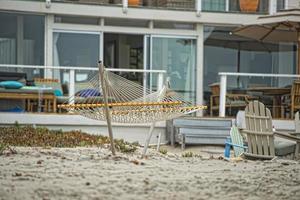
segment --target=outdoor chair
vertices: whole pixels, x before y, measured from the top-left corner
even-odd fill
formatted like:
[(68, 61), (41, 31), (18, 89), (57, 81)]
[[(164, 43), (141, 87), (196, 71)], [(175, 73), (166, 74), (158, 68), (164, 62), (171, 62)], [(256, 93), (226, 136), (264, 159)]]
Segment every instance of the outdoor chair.
[(295, 80), (292, 85), (291, 92), (290, 94), (286, 95), (283, 96), (282, 111), (283, 115), (284, 114), (288, 112), (290, 113), (290, 118), (293, 119), (295, 111), (300, 110), (300, 82), (299, 80)]
[(230, 150), (232, 146), (234, 151), (234, 156), (237, 157), (242, 155), (248, 147), (244, 145), (244, 141), (242, 135), (241, 135), (237, 126), (232, 126), (231, 130), (230, 131), (230, 137), (227, 138), (225, 142), (225, 146), (224, 157), (227, 159), (231, 158), (230, 157)]
[(245, 118), (246, 128), (242, 130), (242, 133), (246, 135), (248, 150), (244, 154), (247, 158), (264, 159), (272, 159), (276, 156), (283, 156), (294, 153), (295, 159), (298, 158), (300, 142), (300, 138), (298, 138), (290, 134), (281, 132), (273, 131), (271, 111), (267, 108), (266, 108), (264, 104), (258, 101), (251, 101), (247, 106), (245, 110)]
[[(245, 108), (248, 102), (251, 98), (251, 96), (246, 94), (237, 94), (227, 93), (226, 96), (226, 102), (225, 106), (229, 113), (229, 115), (232, 115), (232, 111), (234, 110), (243, 109)], [(215, 83), (210, 85), (212, 93), (212, 94), (210, 97), (210, 115), (212, 116), (214, 115), (214, 111), (218, 111), (219, 110), (220, 96), (220, 87), (219, 83)]]

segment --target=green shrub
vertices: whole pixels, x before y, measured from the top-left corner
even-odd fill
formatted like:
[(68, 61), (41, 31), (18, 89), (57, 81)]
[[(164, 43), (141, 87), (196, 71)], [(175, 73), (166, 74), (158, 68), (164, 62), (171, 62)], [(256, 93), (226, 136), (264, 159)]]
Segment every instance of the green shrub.
[(168, 151), (165, 149), (159, 149), (159, 151), (160, 153), (165, 155), (165, 153), (166, 155)]
[(182, 155), (182, 157), (193, 157), (194, 156), (193, 152), (184, 152)]
[[(0, 144), (0, 150), (4, 148), (5, 150), (5, 146), (4, 144), (12, 146), (40, 147), (71, 147), (94, 146), (102, 146), (105, 144), (109, 144), (110, 139), (106, 136), (98, 135), (92, 135), (79, 131), (72, 131), (64, 132), (61, 130), (50, 130), (44, 127), (39, 127), (35, 128), (31, 126), (20, 126), (16, 122), (15, 126), (9, 127), (0, 127), (0, 141), (2, 141)], [(138, 144), (134, 143), (125, 142), (124, 140), (114, 140), (115, 142), (116, 149), (120, 151), (125, 153), (134, 152), (137, 148)]]

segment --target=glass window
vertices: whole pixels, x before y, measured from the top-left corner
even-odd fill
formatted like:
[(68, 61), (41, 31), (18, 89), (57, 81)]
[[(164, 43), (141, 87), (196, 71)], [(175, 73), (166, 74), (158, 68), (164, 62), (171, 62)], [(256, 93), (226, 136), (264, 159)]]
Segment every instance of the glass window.
[[(234, 12), (241, 12), (239, 1), (240, 0), (229, 0), (229, 11)], [(264, 1), (259, 1), (259, 4), (257, 9), (256, 12), (263, 13), (267, 13), (268, 11), (269, 1), (267, 0), (262, 0)]]
[[(44, 65), (44, 16), (7, 13), (0, 13), (0, 64), (9, 64), (32, 65)], [(42, 76), (42, 70), (24, 69), (22, 71), (27, 73), (27, 78), (31, 79), (36, 76)], [(17, 69), (9, 69), (14, 71)]]
[[(54, 32), (53, 37), (53, 64), (56, 66), (68, 66), (91, 67), (96, 67), (99, 60), (100, 50), (99, 48), (100, 44), (100, 35), (95, 33), (95, 34), (75, 32)], [(54, 70), (53, 78), (61, 80), (59, 82), (69, 82), (68, 72), (64, 72), (61, 70)], [(81, 72), (77, 70), (76, 73), (77, 81), (82, 81), (83, 77), (86, 77), (86, 71), (81, 74)]]
[[(211, 91), (210, 85), (219, 82), (219, 72), (233, 72), (279, 74), (295, 74), (296, 70), (296, 52), (294, 44), (279, 43), (263, 43), (245, 38), (236, 36), (230, 32), (236, 28), (234, 27), (205, 26), (204, 33), (204, 72), (204, 98), (207, 103), (209, 102)], [(284, 87), (291, 84), (292, 79), (282, 78), (242, 77), (237, 78), (229, 77), (227, 81), (227, 88), (229, 92), (245, 90), (249, 87), (257, 86), (261, 86)]]
[[(195, 102), (195, 88), (196, 80), (195, 82), (196, 68), (196, 39), (175, 38), (153, 37), (152, 44), (152, 69), (161, 70), (167, 70), (167, 75), (170, 79), (170, 87), (179, 93), (182, 94), (187, 101)], [(153, 76), (152, 82), (155, 88), (156, 86), (156, 80)]]
[(205, 11), (225, 11), (226, 5), (226, 0), (202, 0), (202, 9)]
[(285, 9), (285, 0), (277, 0), (277, 11)]

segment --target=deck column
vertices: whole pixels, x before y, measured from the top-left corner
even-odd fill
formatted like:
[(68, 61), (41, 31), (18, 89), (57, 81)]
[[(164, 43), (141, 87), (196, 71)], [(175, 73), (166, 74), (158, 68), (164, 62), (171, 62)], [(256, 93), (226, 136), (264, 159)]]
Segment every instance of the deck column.
[(157, 91), (159, 91), (163, 88), (164, 80), (164, 74), (161, 72), (158, 73), (157, 86)]
[(219, 113), (219, 117), (225, 117), (225, 113), (226, 107), (225, 109), (226, 100), (226, 96), (227, 80), (227, 76), (223, 74), (221, 74), (220, 79), (220, 96)]
[(276, 13), (277, 11), (277, 0), (269, 0), (269, 14), (271, 15)]
[(73, 69), (72, 68), (69, 72), (69, 104), (74, 104), (75, 102), (74, 103), (75, 97), (75, 70)]
[(196, 6), (195, 4), (196, 8), (196, 13), (198, 17), (201, 15), (202, 7), (202, 0), (196, 0)]
[(123, 13), (127, 13), (128, 9), (128, 0), (122, 0), (123, 9)]

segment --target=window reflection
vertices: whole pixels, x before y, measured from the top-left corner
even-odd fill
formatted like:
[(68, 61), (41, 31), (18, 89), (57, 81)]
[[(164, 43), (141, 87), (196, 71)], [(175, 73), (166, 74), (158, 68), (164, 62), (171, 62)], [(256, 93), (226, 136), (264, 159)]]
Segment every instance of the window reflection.
[[(0, 64), (9, 64), (32, 65), (44, 65), (44, 16), (34, 15), (21, 14), (9, 13), (0, 13)], [(33, 77), (38, 77), (43, 75), (42, 70), (38, 69), (22, 69), (22, 71), (27, 73), (27, 79), (32, 81)], [(6, 69), (9, 71), (16, 71), (16, 69)]]
[[(296, 49), (294, 44), (288, 44), (284, 43), (276, 44), (271, 44), (263, 43), (236, 36), (231, 33), (236, 27), (205, 26), (204, 33), (204, 83), (204, 98), (207, 103), (209, 102), (211, 91), (210, 85), (219, 82), (218, 72), (237, 72), (252, 73), (295, 74), (296, 58), (295, 53)], [(245, 90), (250, 87), (257, 86), (261, 86), (284, 87), (291, 84), (291, 79), (268, 78), (254, 77), (251, 78), (247, 77), (237, 77), (239, 78), (228, 77), (227, 84), (228, 91)]]

